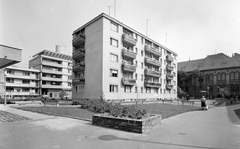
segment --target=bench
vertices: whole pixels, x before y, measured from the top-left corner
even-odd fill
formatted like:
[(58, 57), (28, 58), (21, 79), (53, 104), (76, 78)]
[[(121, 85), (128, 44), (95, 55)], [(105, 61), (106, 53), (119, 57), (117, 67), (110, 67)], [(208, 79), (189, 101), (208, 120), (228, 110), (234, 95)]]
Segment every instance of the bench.
[(57, 100), (42, 100), (42, 104), (43, 102), (44, 106), (49, 105), (55, 105), (59, 106), (59, 101)]
[(173, 99), (161, 99), (161, 100), (164, 105), (164, 102), (171, 102), (169, 103), (173, 104)]

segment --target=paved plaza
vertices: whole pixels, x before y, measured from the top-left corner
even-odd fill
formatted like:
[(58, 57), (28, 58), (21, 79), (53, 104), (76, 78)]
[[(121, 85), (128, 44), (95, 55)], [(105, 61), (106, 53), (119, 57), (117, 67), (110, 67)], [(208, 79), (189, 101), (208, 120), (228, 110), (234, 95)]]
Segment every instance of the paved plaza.
[(0, 123), (0, 149), (11, 149), (15, 148), (22, 149), (77, 149), (81, 148), (88, 149), (149, 149), (160, 149), (158, 148), (170, 149), (174, 148), (179, 149), (240, 149), (240, 122), (234, 112), (235, 109), (240, 109), (239, 103), (238, 105), (215, 107), (210, 108), (208, 111), (198, 111), (190, 112), (174, 116), (163, 120), (160, 126), (146, 133), (142, 134), (131, 133), (117, 130), (94, 126), (89, 121), (85, 121), (62, 117), (50, 116), (24, 111), (6, 106), (1, 105), (0, 110), (24, 117), (22, 120)]

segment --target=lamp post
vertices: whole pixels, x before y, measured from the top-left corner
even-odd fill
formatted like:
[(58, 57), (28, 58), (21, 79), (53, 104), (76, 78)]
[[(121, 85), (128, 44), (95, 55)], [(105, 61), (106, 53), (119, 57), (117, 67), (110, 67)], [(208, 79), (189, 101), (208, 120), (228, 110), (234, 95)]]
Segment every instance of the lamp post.
[(207, 93), (208, 97), (207, 97), (209, 100), (209, 86), (207, 86)]

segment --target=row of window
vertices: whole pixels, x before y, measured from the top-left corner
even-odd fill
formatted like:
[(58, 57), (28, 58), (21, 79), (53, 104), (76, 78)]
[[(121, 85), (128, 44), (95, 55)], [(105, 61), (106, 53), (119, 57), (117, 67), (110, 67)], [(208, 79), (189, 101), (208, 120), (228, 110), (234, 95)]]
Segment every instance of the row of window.
[[(145, 93), (158, 93), (162, 94), (162, 89), (155, 88), (145, 87)], [(118, 92), (118, 85), (109, 85), (109, 92), (116, 93)], [(124, 92), (128, 93), (132, 93), (132, 87), (127, 85), (125, 85), (124, 88)], [(170, 94), (171, 92), (171, 90), (165, 90), (164, 88), (164, 95), (166, 92)], [(138, 91), (138, 87), (133, 88), (135, 89), (135, 93), (139, 92)], [(144, 89), (143, 87), (142, 87), (140, 88), (141, 92), (142, 94)], [(173, 89), (172, 92), (174, 94), (177, 92)], [(159, 91), (160, 89), (160, 93)]]
[[(239, 80), (240, 76), (239, 78), (239, 72), (231, 72), (230, 75), (230, 80)], [(228, 76), (224, 73), (218, 73), (217, 76), (217, 81), (225, 81), (226, 80), (226, 76)], [(213, 74), (207, 74), (205, 78), (206, 78), (206, 82), (211, 81), (213, 81)]]
[[(125, 28), (123, 31), (123, 32), (129, 36), (133, 37), (137, 42), (138, 40), (138, 35), (136, 34), (131, 33), (131, 32), (126, 30)], [(117, 24), (113, 22), (111, 22), (111, 30), (117, 32), (119, 32), (119, 29)], [(111, 38), (110, 44), (116, 47), (118, 47), (118, 40)], [(151, 42), (147, 40), (145, 40), (145, 43), (151, 46)], [(153, 43), (153, 47), (158, 50), (159, 50), (159, 46), (158, 46), (154, 44)], [(144, 44), (144, 38), (139, 36), (141, 39), (141, 44)], [(170, 52), (164, 49), (164, 54), (167, 55), (165, 54), (170, 54)], [(176, 59), (176, 57), (174, 54), (174, 59)], [(141, 51), (141, 52), (143, 56), (143, 51)]]

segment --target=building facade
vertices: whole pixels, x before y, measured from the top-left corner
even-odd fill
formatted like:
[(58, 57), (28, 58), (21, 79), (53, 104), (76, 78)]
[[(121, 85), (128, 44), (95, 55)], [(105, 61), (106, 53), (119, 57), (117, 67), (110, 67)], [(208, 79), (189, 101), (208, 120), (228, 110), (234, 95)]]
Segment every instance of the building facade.
[(102, 97), (106, 99), (124, 99), (128, 100), (137, 99), (175, 98), (177, 97), (177, 54), (169, 49), (154, 41), (148, 37), (138, 32), (117, 20), (103, 13), (98, 16), (79, 28), (73, 32), (73, 57), (73, 99), (98, 99)]
[(60, 94), (63, 90), (67, 93), (66, 97), (71, 98), (72, 96), (72, 81), (71, 77), (72, 73), (72, 57), (68, 55), (64, 54), (62, 54), (58, 51), (54, 52), (46, 50), (44, 50), (34, 55), (32, 59), (29, 62), (29, 68), (34, 69), (40, 70), (39, 75), (40, 95), (47, 95), (51, 98), (60, 98)]
[(7, 98), (14, 99), (22, 99), (30, 97), (35, 97), (40, 95), (39, 76), (40, 72), (39, 70), (31, 69), (27, 69), (15, 67), (7, 67), (5, 68), (6, 84), (6, 94)]
[[(226, 89), (226, 90), (230, 95), (235, 97), (237, 95), (239, 98), (240, 96), (240, 54), (236, 53), (235, 53), (230, 57), (222, 53), (211, 55), (210, 55), (203, 59), (189, 61), (181, 62), (178, 63), (178, 70), (180, 71), (191, 72), (195, 70), (199, 70), (201, 75), (203, 76), (203, 81), (199, 86), (199, 90), (203, 90), (207, 92), (208, 93), (210, 98), (212, 98), (217, 97), (220, 93), (220, 89)], [(191, 88), (191, 83), (186, 83), (181, 86), (178, 86), (190, 95), (194, 95), (192, 86)]]

